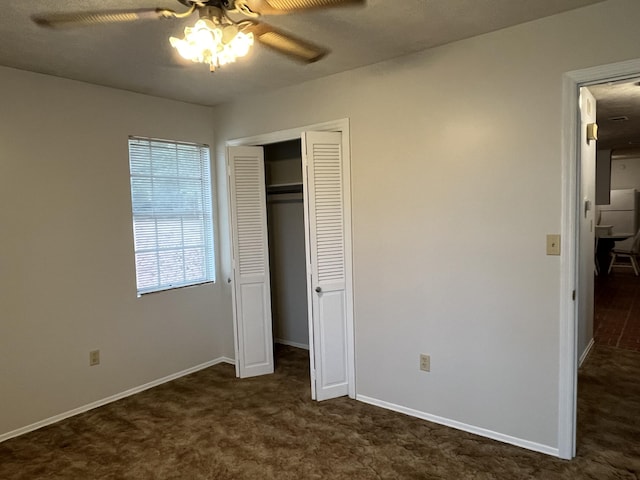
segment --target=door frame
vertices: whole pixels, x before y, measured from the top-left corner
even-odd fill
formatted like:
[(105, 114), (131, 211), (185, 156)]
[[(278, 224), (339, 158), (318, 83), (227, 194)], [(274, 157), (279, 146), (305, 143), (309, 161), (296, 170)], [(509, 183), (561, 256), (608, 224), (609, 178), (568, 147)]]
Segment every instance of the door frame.
[[(354, 400), (356, 395), (354, 311), (353, 292), (352, 226), (351, 176), (350, 127), (348, 118), (336, 120), (261, 134), (253, 136), (227, 140), (224, 146), (258, 146), (300, 139), (303, 133), (307, 131), (327, 131), (340, 132), (342, 136), (342, 160), (347, 167), (343, 170), (345, 176), (344, 181), (349, 187), (349, 195), (345, 195), (344, 202), (345, 214), (345, 263), (346, 285), (346, 300), (347, 360), (348, 388), (348, 396)], [(311, 369), (314, 370), (313, 331), (310, 327), (309, 334), (309, 341)], [(234, 342), (235, 354), (238, 359), (238, 344)], [(311, 378), (313, 392), (315, 392), (315, 379)], [(237, 328), (235, 314), (234, 316), (234, 336)], [(309, 227), (305, 219), (305, 228)], [(310, 248), (305, 244), (305, 251)]]
[(579, 231), (580, 190), (579, 186), (580, 124), (578, 99), (580, 87), (607, 82), (636, 78), (640, 75), (640, 58), (628, 61), (603, 65), (564, 73), (562, 81), (562, 105), (561, 152), (562, 168), (561, 233), (562, 251), (566, 253), (561, 256), (560, 296), (559, 363), (558, 453), (560, 458), (571, 459), (576, 453), (577, 393), (578, 360), (577, 355), (577, 336), (578, 304), (573, 299), (573, 294), (577, 290), (579, 255), (578, 235)]

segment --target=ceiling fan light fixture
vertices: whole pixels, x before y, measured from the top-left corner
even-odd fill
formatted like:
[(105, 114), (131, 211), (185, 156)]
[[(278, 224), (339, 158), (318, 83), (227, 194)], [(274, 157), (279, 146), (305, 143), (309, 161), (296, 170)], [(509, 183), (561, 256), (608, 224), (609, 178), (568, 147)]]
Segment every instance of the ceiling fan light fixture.
[(185, 27), (184, 38), (171, 37), (169, 40), (172, 47), (174, 47), (183, 58), (196, 62), (209, 64), (211, 72), (223, 65), (234, 62), (240, 57), (247, 55), (255, 41), (252, 33), (245, 33), (241, 31), (234, 25), (221, 26), (208, 18), (200, 18), (193, 27)]

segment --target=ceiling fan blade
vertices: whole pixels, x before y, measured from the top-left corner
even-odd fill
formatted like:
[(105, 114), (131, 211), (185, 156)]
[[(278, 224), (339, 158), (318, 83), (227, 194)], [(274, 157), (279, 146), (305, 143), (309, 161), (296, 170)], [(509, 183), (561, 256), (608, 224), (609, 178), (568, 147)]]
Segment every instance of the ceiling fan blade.
[(273, 15), (284, 14), (297, 11), (316, 9), (330, 8), (349, 5), (365, 4), (365, 0), (242, 0), (251, 11), (264, 15)]
[(64, 28), (102, 24), (129, 22), (140, 20), (164, 18), (171, 17), (174, 12), (164, 9), (137, 9), (133, 10), (114, 11), (96, 12), (74, 12), (70, 13), (37, 15), (31, 18), (38, 26), (53, 28)]
[(255, 23), (249, 27), (244, 31), (253, 33), (256, 41), (269, 48), (277, 52), (288, 56), (298, 61), (305, 63), (312, 63), (318, 61), (329, 53), (329, 50), (293, 36), (269, 25), (262, 23)]

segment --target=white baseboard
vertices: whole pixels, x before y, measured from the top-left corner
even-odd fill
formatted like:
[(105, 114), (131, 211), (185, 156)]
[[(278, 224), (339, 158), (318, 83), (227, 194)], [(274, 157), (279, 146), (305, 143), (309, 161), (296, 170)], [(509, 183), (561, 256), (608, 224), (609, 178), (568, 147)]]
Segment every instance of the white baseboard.
[(588, 357), (591, 351), (595, 344), (593, 337), (590, 341), (582, 354), (579, 359), (578, 366), (581, 367), (584, 362)]
[(105, 398), (45, 419), (0, 435), (0, 443), (10, 439), (52, 424), (68, 418), (105, 405), (130, 396), (190, 374), (221, 363), (235, 364), (235, 360), (225, 357), (218, 358), (190, 368), (124, 391)]
[(558, 457), (560, 449), (549, 446), (507, 435), (442, 417), (423, 412), (362, 395), (356, 395), (356, 400), (390, 410), (460, 430), (474, 434), (534, 451)]
[(309, 350), (309, 345), (290, 341), (278, 338), (275, 338), (274, 341), (276, 343), (295, 347), (307, 350)]

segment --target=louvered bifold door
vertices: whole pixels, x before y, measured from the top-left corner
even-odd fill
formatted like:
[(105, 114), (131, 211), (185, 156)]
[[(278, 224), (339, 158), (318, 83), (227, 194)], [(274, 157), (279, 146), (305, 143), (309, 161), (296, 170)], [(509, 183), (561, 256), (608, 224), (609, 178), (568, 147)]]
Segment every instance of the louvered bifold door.
[(303, 137), (307, 180), (307, 192), (311, 273), (311, 292), (316, 399), (321, 400), (347, 395), (349, 378), (348, 372), (346, 278), (345, 264), (346, 258), (345, 211), (345, 195), (340, 132), (305, 132)]
[(268, 245), (263, 149), (259, 147), (228, 147), (230, 199), (232, 230), (234, 279), (233, 283), (237, 373), (242, 378), (272, 373), (274, 369), (273, 354)]

